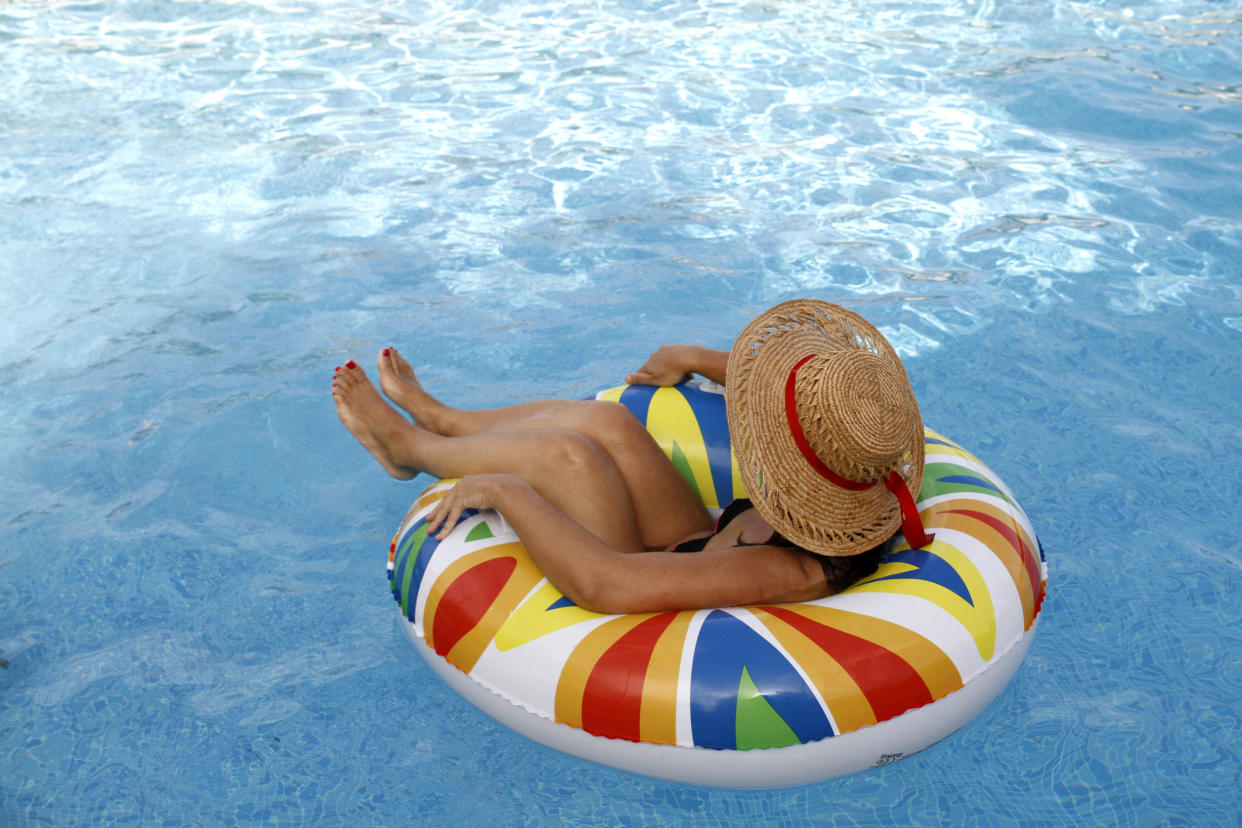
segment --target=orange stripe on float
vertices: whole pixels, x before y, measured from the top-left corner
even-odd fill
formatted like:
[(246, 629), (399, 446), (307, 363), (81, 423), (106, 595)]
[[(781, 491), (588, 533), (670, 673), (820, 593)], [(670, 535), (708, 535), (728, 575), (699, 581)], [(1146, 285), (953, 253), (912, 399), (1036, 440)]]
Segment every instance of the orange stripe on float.
[(515, 556), (515, 567), (504, 587), (477, 625), (462, 638), (446, 658), (465, 672), (469, 672), (493, 640), (504, 623), (524, 598), (543, 577), (525, 553), (519, 544), (511, 544), (520, 548), (522, 553)]
[[(428, 645), (439, 652), (447, 650), (445, 658), (465, 672), (469, 672), (514, 608), (542, 577), (520, 543), (512, 542), (492, 546), (466, 555), (449, 565), (436, 579), (430, 588), (423, 615), (424, 634)], [(455, 587), (464, 590), (470, 588), (471, 572), (479, 565), (509, 557), (514, 562), (500, 589), (492, 594), (496, 595), (477, 618), (465, 616), (471, 614), (462, 604), (468, 593), (448, 594)], [(436, 636), (442, 630), (457, 639), (446, 647), (443, 642), (437, 646)], [(440, 621), (440, 615), (447, 612), (446, 620)], [(482, 577), (485, 573), (481, 570), (473, 577)]]
[[(510, 555), (490, 559), (480, 563), (468, 570), (446, 588), (433, 620), (431, 638), (436, 642), (435, 649), (438, 654), (449, 658), (457, 645), (476, 626), (499, 595), (514, 569), (516, 562)], [(458, 658), (449, 660), (460, 665), (460, 653)]]
[(677, 744), (676, 725), (677, 695), (682, 657), (688, 628), (695, 614), (692, 610), (677, 613), (660, 638), (652, 654), (644, 685), (640, 724), (641, 740), (657, 744)]
[(643, 621), (654, 616), (646, 614), (618, 616), (604, 623), (584, 637), (569, 656), (558, 680), (554, 713), (555, 719), (578, 729), (582, 728), (583, 695), (592, 670), (599, 659), (616, 641)]
[(440, 500), (446, 495), (459, 480), (459, 478), (445, 478), (438, 481), (426, 490), (421, 493), (407, 514), (407, 518), (419, 510)]
[[(911, 709), (921, 707), (935, 700), (919, 673), (901, 656), (881, 646), (866, 636), (861, 636), (815, 621), (784, 607), (765, 607), (767, 611), (784, 621), (814, 642), (850, 675), (872, 709), (876, 720), (883, 721), (893, 718)], [(835, 711), (836, 696), (828, 704)]]
[[(876, 714), (861, 688), (839, 662), (813, 641), (803, 634), (780, 613), (768, 613), (765, 608), (754, 607), (750, 610), (755, 614), (797, 664), (802, 667), (826, 704), (838, 733), (846, 733), (877, 723)], [(775, 609), (785, 611), (792, 607), (780, 607)]]
[(960, 498), (937, 503), (928, 510), (927, 526), (954, 529), (975, 538), (995, 554), (1008, 571), (1022, 602), (1024, 625), (1028, 630), (1033, 621), (1036, 607), (1042, 598), (1042, 573), (1037, 555), (1032, 552), (1033, 545), (1026, 533), (1012, 516), (1001, 508), (982, 501)]
[(637, 742), (641, 737), (641, 716), (648, 668), (656, 645), (669, 625), (678, 615), (674, 612), (667, 612), (647, 618), (619, 639), (601, 655), (593, 667), (583, 690), (582, 711), (582, 729), (591, 734)]
[(900, 657), (917, 672), (934, 698), (941, 698), (964, 686), (959, 671), (947, 654), (925, 637), (901, 625), (875, 617), (832, 607), (805, 604), (786, 607), (791, 611), (824, 625), (867, 639)]
[[(990, 515), (976, 509), (953, 510), (958, 514), (975, 518), (1004, 538), (1019, 555), (1027, 577), (1024, 583), (1030, 591), (1023, 591), (1023, 600), (1025, 627), (1028, 630), (1033, 621), (1036, 608), (1042, 600), (1042, 578), (1041, 567), (1030, 545), (1023, 540), (1015, 524), (1010, 521)], [(1030, 607), (1026, 600), (1030, 595)]]

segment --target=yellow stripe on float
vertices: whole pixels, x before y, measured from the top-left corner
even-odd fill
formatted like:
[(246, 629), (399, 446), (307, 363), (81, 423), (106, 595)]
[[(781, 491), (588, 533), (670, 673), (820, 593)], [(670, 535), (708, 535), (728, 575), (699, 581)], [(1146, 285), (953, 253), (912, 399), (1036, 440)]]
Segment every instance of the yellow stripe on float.
[(611, 388), (598, 393), (596, 399), (603, 401), (615, 402), (619, 402), (622, 394), (629, 386), (620, 386)]
[(694, 484), (705, 506), (712, 508), (721, 506), (712, 478), (706, 444), (699, 424), (692, 407), (678, 389), (671, 387), (661, 387), (653, 395), (648, 410), (646, 426), (672, 461), (674, 445), (679, 448), (693, 477)]
[(935, 539), (926, 550), (943, 559), (954, 569), (965, 585), (973, 602), (973, 606), (951, 590), (934, 582), (916, 577), (881, 580), (889, 576), (905, 573), (917, 568), (903, 562), (882, 563), (875, 573), (849, 587), (848, 592), (890, 593), (917, 597), (930, 601), (954, 617), (969, 633), (975, 642), (980, 656), (984, 661), (990, 660), (995, 650), (996, 624), (993, 603), (986, 582), (967, 555), (943, 540)]
[(730, 457), (732, 480), (732, 495), (733, 499), (745, 498), (749, 497), (742, 477), (738, 460), (731, 443), (730, 448)]
[(1019, 522), (1007, 511), (989, 502), (963, 498), (938, 502), (927, 511), (926, 525), (931, 528), (941, 527), (960, 531), (973, 537), (989, 549), (1005, 567), (1013, 581), (1021, 600), (1024, 618), (1028, 624), (1034, 617), (1035, 596), (1032, 583), (1022, 556), (1022, 551), (992, 527), (966, 514), (956, 514), (956, 510), (976, 512), (988, 516), (1012, 529), (1033, 557), (1038, 555), (1038, 549)]
[(979, 459), (953, 440), (925, 427), (925, 436), (936, 440), (943, 441), (944, 445), (937, 444), (926, 447), (926, 454), (945, 454), (954, 455), (982, 467), (987, 468)]
[(553, 609), (548, 609), (565, 596), (549, 582), (544, 584), (513, 613), (504, 623), (496, 636), (495, 642), (498, 650), (507, 651), (578, 623), (598, 618), (598, 614), (571, 604)]

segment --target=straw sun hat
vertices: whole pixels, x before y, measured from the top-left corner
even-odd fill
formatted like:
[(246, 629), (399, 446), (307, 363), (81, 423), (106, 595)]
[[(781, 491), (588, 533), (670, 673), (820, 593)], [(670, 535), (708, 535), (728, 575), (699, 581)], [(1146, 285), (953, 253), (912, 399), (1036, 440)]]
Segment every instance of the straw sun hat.
[(911, 546), (918, 548), (928, 543), (911, 494), (920, 488), (925, 457), (922, 421), (907, 375), (893, 347), (875, 327), (853, 311), (819, 300), (794, 300), (775, 306), (754, 319), (735, 340), (727, 366), (727, 409), (729, 430), (743, 480), (755, 508), (778, 533), (805, 550), (829, 557), (862, 553), (889, 539), (901, 525)]

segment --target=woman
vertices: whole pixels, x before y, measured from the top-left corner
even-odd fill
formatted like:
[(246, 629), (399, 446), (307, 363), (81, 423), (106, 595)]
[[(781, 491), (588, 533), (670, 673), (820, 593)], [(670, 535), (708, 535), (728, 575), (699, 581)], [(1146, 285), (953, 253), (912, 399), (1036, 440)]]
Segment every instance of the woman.
[(462, 477), (429, 515), (428, 532), (445, 538), (464, 509), (495, 509), (503, 515), (547, 578), (578, 606), (606, 613), (629, 613), (813, 600), (834, 593), (873, 569), (884, 545), (902, 524), (915, 547), (927, 543), (909, 492), (921, 482), (924, 453), (921, 419), (901, 361), (880, 332), (855, 313), (825, 302), (798, 299), (772, 308), (748, 324), (729, 353), (684, 345), (661, 347), (627, 382), (670, 386), (692, 372), (728, 385), (727, 408), (731, 439), (751, 502), (735, 501), (715, 526), (696, 494), (629, 410), (614, 402), (551, 400), (478, 411), (451, 409), (425, 392), (406, 360), (392, 347), (378, 355), (380, 386), (386, 396), (413, 418), (413, 424), (385, 402), (360, 367), (351, 361), (336, 369), (332, 391), (341, 421), (394, 477), (407, 480), (423, 470), (437, 477)]

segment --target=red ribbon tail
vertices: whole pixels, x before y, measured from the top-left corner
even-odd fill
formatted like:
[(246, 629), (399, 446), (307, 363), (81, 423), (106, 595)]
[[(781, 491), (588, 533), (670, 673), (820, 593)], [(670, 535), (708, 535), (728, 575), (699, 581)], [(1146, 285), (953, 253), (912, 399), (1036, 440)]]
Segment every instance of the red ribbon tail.
[(885, 481), (886, 487), (898, 498), (902, 514), (902, 529), (906, 540), (910, 545), (912, 549), (922, 549), (929, 545), (934, 537), (934, 533), (926, 533), (914, 500), (903, 478), (895, 470), (890, 472)]

